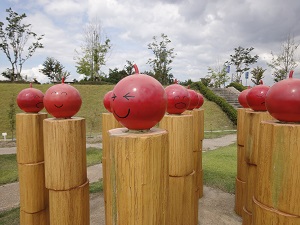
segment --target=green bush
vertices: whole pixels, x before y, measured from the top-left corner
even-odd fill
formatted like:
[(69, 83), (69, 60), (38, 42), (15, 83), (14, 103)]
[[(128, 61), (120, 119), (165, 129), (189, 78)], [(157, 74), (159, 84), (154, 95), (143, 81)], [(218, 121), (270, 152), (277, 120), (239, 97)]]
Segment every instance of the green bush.
[(228, 103), (227, 102), (226, 100), (219, 96), (215, 95), (213, 91), (212, 91), (201, 82), (195, 82), (189, 87), (192, 89), (198, 90), (201, 94), (210, 101), (212, 101), (219, 105), (221, 109), (225, 112), (230, 120), (236, 125), (237, 123), (237, 112), (235, 108)]
[(239, 91), (241, 92), (242, 91), (248, 88), (246, 87), (241, 84), (236, 82), (233, 82), (231, 83), (226, 87), (233, 87)]

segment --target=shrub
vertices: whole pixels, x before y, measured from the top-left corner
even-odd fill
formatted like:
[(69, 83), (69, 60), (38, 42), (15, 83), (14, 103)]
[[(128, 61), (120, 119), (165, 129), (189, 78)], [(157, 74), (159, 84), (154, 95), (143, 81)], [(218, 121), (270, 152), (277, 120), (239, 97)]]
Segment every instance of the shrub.
[(248, 88), (246, 87), (241, 84), (236, 82), (234, 82), (230, 83), (227, 87), (233, 87), (237, 89), (237, 90), (241, 92), (242, 91)]

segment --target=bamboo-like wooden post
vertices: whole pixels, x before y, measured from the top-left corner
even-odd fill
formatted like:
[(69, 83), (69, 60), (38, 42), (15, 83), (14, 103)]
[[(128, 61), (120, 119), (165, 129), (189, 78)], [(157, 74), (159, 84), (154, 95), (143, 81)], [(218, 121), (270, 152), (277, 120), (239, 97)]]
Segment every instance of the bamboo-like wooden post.
[(113, 208), (112, 220), (114, 225), (155, 225), (157, 224), (164, 225), (168, 224), (167, 218), (168, 210), (168, 170), (169, 166), (168, 153), (168, 132), (162, 129), (154, 128), (147, 132), (130, 131), (126, 128), (117, 128), (109, 131), (110, 142), (111, 166), (111, 178), (113, 194), (112, 198)]
[(49, 191), (50, 225), (89, 225), (90, 221), (89, 216), (89, 184), (87, 178), (86, 155), (86, 136), (85, 119), (81, 118), (63, 119), (57, 119), (53, 118), (44, 120), (44, 142), (46, 187)]
[(112, 190), (110, 172), (111, 168), (109, 146), (109, 137), (108, 132), (109, 130), (122, 127), (122, 126), (115, 118), (112, 113), (103, 113), (102, 116), (102, 158), (103, 180), (104, 199), (105, 205), (105, 224), (107, 225), (111, 225), (113, 224), (112, 217), (112, 202), (108, 201), (112, 199)]
[(20, 191), (20, 225), (25, 225), (29, 224), (34, 225), (49, 225), (48, 202), (48, 192), (45, 186), (44, 161), (43, 123), (43, 120), (47, 118), (47, 113), (20, 113), (16, 115), (16, 126), (17, 148), (17, 156)]
[(260, 126), (261, 128), (261, 138), (259, 143), (259, 147), (264, 150), (259, 153), (257, 173), (257, 180), (258, 184), (254, 192), (253, 217), (254, 224), (264, 224), (293, 225), (300, 224), (300, 194), (299, 190), (300, 170), (300, 159), (299, 161), (300, 142), (299, 138), (300, 132), (300, 124), (286, 124), (275, 121), (263, 121)]
[(237, 174), (236, 181), (235, 202), (235, 212), (240, 216), (242, 216), (243, 208), (243, 207), (245, 203), (245, 198), (246, 178), (246, 172), (247, 164), (245, 160), (245, 151), (244, 144), (246, 135), (245, 132), (245, 128), (244, 124), (245, 114), (246, 108), (241, 108), (237, 109)]
[(254, 191), (257, 185), (256, 180), (257, 182), (257, 175), (258, 162), (259, 154), (265, 150), (259, 147), (259, 141), (261, 137), (262, 133), (260, 131), (260, 123), (263, 121), (272, 119), (271, 115), (267, 112), (262, 112), (250, 110), (246, 110), (244, 116), (245, 122), (244, 127), (245, 125), (245, 134), (246, 138), (244, 143), (245, 145), (245, 160), (247, 163), (246, 177), (247, 175), (245, 194), (246, 192), (245, 200), (245, 204), (243, 208), (243, 214), (242, 212), (243, 221), (243, 225), (252, 225), (253, 209), (253, 201)]
[(159, 122), (159, 127), (168, 131), (169, 133), (169, 209), (170, 211), (168, 220), (170, 224), (176, 225), (187, 224), (197, 224), (198, 220), (198, 216), (194, 213), (198, 210), (198, 196), (195, 197), (197, 190), (194, 166), (194, 160), (198, 162), (200, 153), (194, 158), (196, 152), (193, 151), (195, 146), (194, 144), (193, 125), (194, 119), (193, 115), (184, 115), (165, 115), (163, 119)]

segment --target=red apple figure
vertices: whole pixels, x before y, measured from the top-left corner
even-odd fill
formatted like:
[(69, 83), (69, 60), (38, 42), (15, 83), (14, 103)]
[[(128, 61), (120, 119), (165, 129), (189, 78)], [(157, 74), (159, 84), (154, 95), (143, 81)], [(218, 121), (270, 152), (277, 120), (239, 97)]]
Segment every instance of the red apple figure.
[(110, 112), (112, 112), (112, 110), (110, 104), (110, 100), (112, 96), (112, 93), (114, 92), (110, 91), (108, 92), (104, 95), (103, 102), (104, 107)]
[(190, 97), (190, 103), (187, 109), (190, 110), (191, 110), (195, 109), (199, 102), (199, 97), (196, 91), (190, 89), (189, 85), (188, 88), (189, 89), (187, 89), (189, 93)]
[(188, 107), (190, 103), (190, 99), (188, 91), (186, 88), (176, 83), (171, 85), (170, 85), (165, 88), (165, 90), (167, 97), (167, 112), (170, 114), (180, 114), (184, 112)]
[(118, 121), (124, 126), (131, 130), (147, 130), (151, 128), (159, 122), (165, 114), (167, 105), (167, 97), (165, 91), (163, 87), (157, 80), (150, 76), (144, 74), (140, 74), (136, 65), (134, 65), (135, 70), (135, 74), (126, 77), (119, 81), (113, 89), (113, 93), (111, 99), (111, 109), (113, 110), (113, 114), (117, 121)]
[(281, 81), (273, 85), (268, 92), (266, 98), (266, 105), (267, 109), (271, 115), (276, 119), (283, 122), (300, 122), (300, 79), (292, 78), (293, 74), (293, 71), (290, 71), (289, 78)]
[(198, 95), (199, 101), (196, 107), (194, 108), (198, 109), (202, 106), (204, 102), (204, 99), (202, 95), (203, 94), (197, 93)]
[(81, 106), (82, 102), (81, 97), (77, 89), (73, 87), (70, 85), (64, 83), (64, 77), (61, 84), (58, 84), (51, 87), (46, 91), (44, 99), (44, 103), (45, 107), (48, 112), (48, 113), (57, 118), (70, 118), (76, 114), (79, 110)]
[(44, 95), (40, 90), (33, 88), (32, 89), (32, 85), (30, 82), (30, 88), (27, 88), (23, 90), (18, 94), (17, 99), (17, 103), (20, 109), (28, 113), (37, 113), (43, 109), (44, 108), (44, 104), (43, 101)]
[(244, 90), (239, 94), (238, 99), (238, 100), (240, 104), (243, 108), (249, 108), (249, 105), (248, 105), (246, 97), (249, 91), (250, 91), (250, 87), (247, 87), (249, 88)]
[(246, 97), (247, 102), (250, 108), (255, 111), (267, 111), (266, 107), (265, 102), (266, 95), (270, 87), (263, 85), (263, 83), (261, 79), (260, 85), (254, 86), (256, 87), (251, 88)]

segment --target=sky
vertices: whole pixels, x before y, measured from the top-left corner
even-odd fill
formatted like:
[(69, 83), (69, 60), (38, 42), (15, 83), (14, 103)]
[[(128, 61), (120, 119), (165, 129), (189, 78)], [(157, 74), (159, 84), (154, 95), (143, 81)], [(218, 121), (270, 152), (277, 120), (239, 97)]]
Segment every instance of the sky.
[[(273, 84), (272, 72), (266, 64), (272, 59), (271, 51), (275, 54), (280, 53), (282, 43), (286, 40), (289, 34), (294, 37), (295, 43), (300, 43), (300, 0), (174, 0), (63, 0), (1, 0), (0, 11), (0, 20), (6, 24), (5, 18), (7, 14), (5, 10), (10, 7), (19, 14), (26, 13), (27, 17), (24, 22), (32, 24), (32, 31), (39, 35), (44, 34), (42, 41), (44, 48), (36, 50), (33, 56), (24, 63), (22, 73), (30, 79), (35, 78), (41, 82), (49, 82), (48, 78), (38, 72), (47, 57), (53, 57), (62, 63), (67, 71), (71, 72), (70, 80), (83, 78), (76, 71), (75, 50), (79, 50), (83, 42), (84, 27), (89, 23), (96, 20), (101, 22), (103, 38), (107, 37), (111, 40), (112, 50), (107, 56), (107, 64), (101, 68), (102, 72), (108, 74), (109, 69), (117, 68), (121, 70), (128, 60), (137, 64), (140, 71), (149, 71), (151, 67), (147, 63), (148, 59), (154, 57), (153, 52), (148, 49), (148, 44), (153, 42), (153, 36), (159, 37), (162, 33), (166, 34), (171, 41), (169, 47), (174, 49), (175, 57), (171, 65), (171, 72), (177, 80), (184, 81), (190, 79), (196, 82), (208, 74), (208, 67), (213, 67), (230, 59), (230, 55), (234, 53), (234, 48), (240, 46), (245, 48), (253, 47), (251, 54), (259, 56), (258, 63), (251, 67), (261, 66), (266, 69), (264, 82), (269, 85)], [(4, 54), (0, 51), (0, 72), (11, 66)], [(300, 78), (300, 65), (295, 70), (295, 76)], [(252, 81), (243, 79), (243, 85), (253, 85)], [(233, 66), (230, 74), (234, 72)]]

